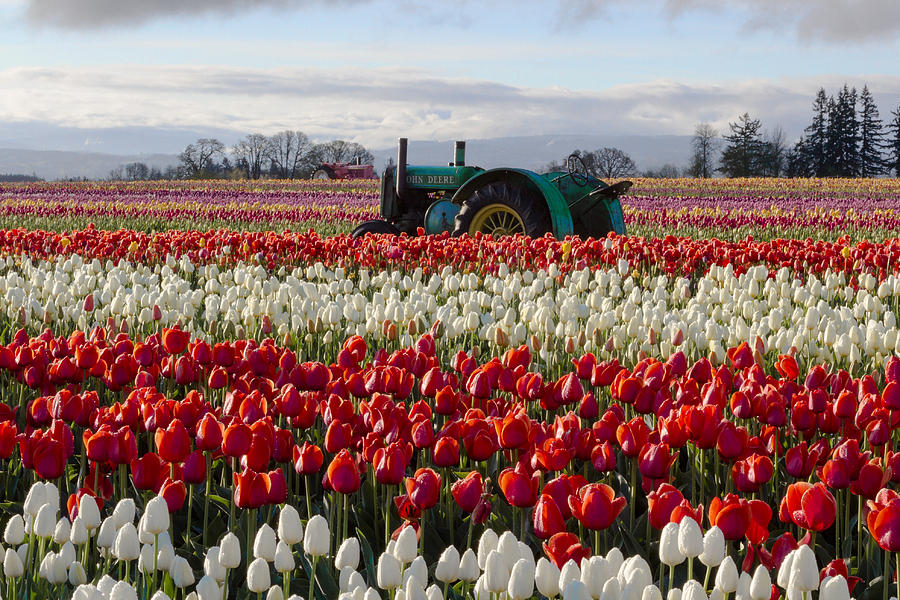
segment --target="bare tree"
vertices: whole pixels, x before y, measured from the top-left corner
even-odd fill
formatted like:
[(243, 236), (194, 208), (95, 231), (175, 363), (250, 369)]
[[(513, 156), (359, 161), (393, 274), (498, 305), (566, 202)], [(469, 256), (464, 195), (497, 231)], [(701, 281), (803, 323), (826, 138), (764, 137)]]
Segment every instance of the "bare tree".
[(309, 152), (312, 145), (307, 136), (299, 131), (286, 130), (273, 135), (270, 139), (270, 144), (268, 156), (271, 161), (273, 170), (277, 176), (286, 179), (293, 179), (297, 174), (304, 158)]
[(145, 180), (149, 178), (151, 172), (148, 166), (142, 162), (133, 162), (125, 165), (125, 174), (128, 179), (133, 180)]
[(196, 142), (189, 144), (179, 156), (179, 160), (186, 176), (192, 178), (196, 178), (208, 176), (214, 172), (215, 168), (215, 158), (222, 156), (224, 152), (225, 147), (223, 143), (217, 139), (213, 138), (200, 138)]
[(780, 177), (784, 169), (787, 150), (784, 131), (781, 126), (776, 126), (772, 131), (768, 133), (763, 141), (763, 145), (760, 160), (761, 164), (760, 169), (762, 175), (774, 177)]
[(588, 172), (595, 177), (608, 179), (624, 177), (632, 175), (636, 169), (636, 165), (629, 155), (618, 148), (605, 147), (591, 152), (584, 152), (577, 150), (573, 153), (580, 156), (583, 161)]
[(693, 152), (691, 165), (688, 172), (694, 177), (709, 178), (714, 171), (715, 154), (717, 153), (720, 143), (718, 131), (707, 123), (701, 123), (696, 126), (694, 136), (692, 142)]
[(238, 161), (246, 166), (247, 176), (251, 179), (259, 179), (262, 171), (263, 160), (271, 154), (271, 141), (267, 136), (260, 134), (249, 134), (233, 146), (233, 152)]
[(375, 156), (362, 145), (354, 142), (349, 142), (342, 140), (334, 140), (327, 143), (319, 144), (317, 149), (322, 162), (335, 163), (355, 163), (358, 159), (360, 164), (372, 164)]

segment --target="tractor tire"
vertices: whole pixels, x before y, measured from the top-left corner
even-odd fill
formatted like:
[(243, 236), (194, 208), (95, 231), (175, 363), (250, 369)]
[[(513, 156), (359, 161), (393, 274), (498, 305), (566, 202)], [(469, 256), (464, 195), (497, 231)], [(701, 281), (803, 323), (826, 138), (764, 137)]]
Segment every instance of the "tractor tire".
[(399, 229), (387, 221), (381, 220), (371, 220), (361, 224), (354, 229), (351, 234), (353, 238), (357, 238), (365, 236), (367, 234), (385, 234), (398, 235), (401, 233)]
[(552, 223), (548, 206), (540, 194), (527, 188), (513, 186), (503, 183), (493, 183), (476, 190), (464, 203), (455, 219), (453, 235), (458, 236), (466, 233), (473, 237), (479, 230), (482, 234), (495, 236), (521, 234), (533, 237), (540, 237), (552, 230)]
[(335, 175), (334, 171), (330, 167), (324, 166), (320, 166), (312, 175), (312, 179), (319, 180), (334, 179)]

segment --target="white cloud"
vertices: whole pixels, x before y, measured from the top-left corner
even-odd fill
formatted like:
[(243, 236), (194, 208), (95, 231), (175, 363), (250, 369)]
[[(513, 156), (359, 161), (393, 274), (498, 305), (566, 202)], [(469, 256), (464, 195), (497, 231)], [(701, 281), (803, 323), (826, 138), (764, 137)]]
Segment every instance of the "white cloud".
[(796, 136), (809, 121), (811, 101), (819, 85), (832, 92), (845, 81), (860, 88), (866, 82), (880, 103), (883, 117), (900, 102), (900, 76), (852, 77), (835, 76), (788, 80), (751, 80), (712, 85), (660, 80), (617, 86), (598, 91), (517, 87), (484, 80), (440, 78), (415, 69), (320, 69), (304, 68), (260, 69), (207, 66), (106, 66), (73, 68), (14, 68), (0, 71), (0, 121), (33, 121), (71, 127), (97, 128), (132, 126), (164, 128), (201, 128), (270, 133), (286, 128), (300, 129), (317, 138), (342, 137), (375, 146), (390, 146), (398, 135), (421, 139), (485, 138), (515, 135), (581, 133), (590, 134), (690, 134), (697, 122), (708, 121), (725, 131), (728, 122), (747, 110), (767, 127), (783, 126), (789, 136)]

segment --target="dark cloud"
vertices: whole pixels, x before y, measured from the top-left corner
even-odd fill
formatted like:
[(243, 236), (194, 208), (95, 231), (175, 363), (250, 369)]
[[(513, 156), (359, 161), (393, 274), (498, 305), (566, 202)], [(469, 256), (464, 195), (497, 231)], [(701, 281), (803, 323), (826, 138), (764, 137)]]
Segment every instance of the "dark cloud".
[(719, 0), (666, 0), (666, 10), (672, 14), (689, 16), (699, 11), (708, 12), (719, 12), (736, 9), (743, 14), (745, 26), (750, 30), (767, 30), (808, 41), (843, 42), (863, 42), (895, 39), (900, 29), (900, 2), (896, 0), (733, 0), (725, 4)]
[(26, 15), (31, 24), (76, 29), (94, 29), (112, 25), (132, 24), (137, 25), (162, 18), (207, 15), (211, 14), (229, 16), (257, 9), (294, 10), (315, 3), (331, 2), (341, 4), (349, 4), (367, 0), (27, 0)]

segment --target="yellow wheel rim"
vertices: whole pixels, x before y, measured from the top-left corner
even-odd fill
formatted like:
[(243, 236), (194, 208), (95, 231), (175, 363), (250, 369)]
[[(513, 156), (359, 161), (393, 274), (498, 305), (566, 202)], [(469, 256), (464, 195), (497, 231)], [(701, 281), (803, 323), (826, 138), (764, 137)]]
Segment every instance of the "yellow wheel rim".
[(524, 223), (519, 214), (507, 205), (499, 203), (495, 203), (484, 207), (476, 213), (469, 227), (469, 234), (473, 235), (477, 232), (493, 236), (525, 234), (525, 228)]

